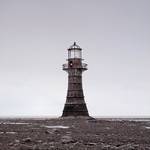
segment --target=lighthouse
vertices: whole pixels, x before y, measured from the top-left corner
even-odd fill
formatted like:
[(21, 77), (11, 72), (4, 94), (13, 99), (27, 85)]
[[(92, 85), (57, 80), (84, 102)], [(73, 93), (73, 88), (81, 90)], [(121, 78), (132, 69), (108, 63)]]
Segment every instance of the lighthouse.
[(82, 85), (82, 73), (87, 70), (87, 64), (83, 63), (82, 54), (82, 50), (74, 41), (74, 43), (68, 50), (68, 56), (67, 63), (65, 64), (63, 64), (63, 70), (67, 72), (68, 74), (68, 88), (67, 93), (66, 102), (64, 106), (62, 117), (66, 117), (73, 116), (77, 117), (78, 116), (86, 116), (88, 117), (89, 115), (86, 104), (84, 99), (84, 95)]

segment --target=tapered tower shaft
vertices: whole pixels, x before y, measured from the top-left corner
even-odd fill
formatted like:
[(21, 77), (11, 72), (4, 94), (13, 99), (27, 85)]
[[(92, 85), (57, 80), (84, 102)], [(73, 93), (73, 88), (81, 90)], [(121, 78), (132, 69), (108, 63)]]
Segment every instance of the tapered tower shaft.
[(63, 70), (67, 71), (68, 73), (68, 86), (66, 102), (64, 108), (62, 116), (64, 117), (69, 116), (89, 116), (86, 104), (84, 98), (83, 90), (82, 85), (82, 75), (83, 71), (87, 70), (87, 64), (83, 63), (82, 62), (82, 55), (81, 51), (82, 49), (74, 43), (68, 50), (68, 60), (67, 58), (68, 63), (63, 65)]

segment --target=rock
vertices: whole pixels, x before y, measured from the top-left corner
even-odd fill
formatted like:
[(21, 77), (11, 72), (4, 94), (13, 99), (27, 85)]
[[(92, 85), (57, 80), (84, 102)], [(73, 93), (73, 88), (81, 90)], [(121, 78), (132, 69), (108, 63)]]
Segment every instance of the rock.
[(31, 143), (32, 141), (33, 140), (29, 137), (24, 139), (23, 138), (23, 143)]
[(39, 140), (36, 142), (41, 143), (42, 143), (42, 140)]
[(121, 150), (123, 149), (124, 150), (135, 150), (134, 146), (131, 145), (133, 144), (128, 144), (120, 146), (117, 148)]
[(41, 144), (44, 146), (47, 146), (48, 144), (49, 143), (45, 142)]
[(47, 130), (45, 132), (46, 134), (50, 134), (51, 132)]
[(92, 143), (87, 143), (87, 145), (92, 146), (98, 145), (96, 144), (98, 143), (94, 143), (90, 142)]
[(57, 129), (53, 129), (52, 132), (56, 134), (59, 134), (61, 132)]
[(56, 143), (54, 142), (49, 142), (49, 145), (54, 145)]
[(19, 143), (21, 141), (16, 139), (15, 142), (15, 143)]
[(12, 143), (7, 144), (10, 146), (13, 146), (15, 144), (11, 142)]
[(71, 135), (71, 132), (69, 131), (66, 132), (67, 135)]
[(64, 144), (73, 143), (73, 141), (71, 137), (71, 136), (66, 135), (62, 137), (61, 142)]
[(33, 150), (40, 150), (39, 146), (35, 145), (33, 146)]
[(112, 150), (117, 149), (117, 147), (112, 145), (101, 143), (101, 148), (103, 149), (110, 150), (114, 149)]
[(21, 145), (19, 149), (20, 150), (34, 150), (33, 147), (34, 146), (25, 145)]
[[(16, 150), (16, 148), (17, 147), (13, 146), (12, 147), (11, 146), (9, 150)], [(2, 150), (1, 148), (0, 150)]]

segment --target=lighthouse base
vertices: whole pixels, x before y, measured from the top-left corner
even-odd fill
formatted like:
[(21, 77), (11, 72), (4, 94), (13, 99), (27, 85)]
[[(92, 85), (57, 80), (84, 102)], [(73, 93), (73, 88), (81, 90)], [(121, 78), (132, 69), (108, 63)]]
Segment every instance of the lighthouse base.
[(65, 104), (62, 116), (63, 117), (76, 116), (74, 117), (81, 116), (88, 116), (89, 118), (89, 114), (85, 103), (81, 103), (83, 104)]

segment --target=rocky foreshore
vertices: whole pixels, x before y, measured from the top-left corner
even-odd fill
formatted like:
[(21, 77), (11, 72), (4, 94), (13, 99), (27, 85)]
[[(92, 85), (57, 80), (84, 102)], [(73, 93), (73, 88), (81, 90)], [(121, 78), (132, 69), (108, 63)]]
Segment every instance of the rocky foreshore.
[(54, 119), (0, 119), (0, 150), (150, 150), (150, 121), (144, 121), (144, 119), (139, 121), (129, 120), (119, 119), (121, 120), (109, 119), (103, 119), (81, 118), (58, 118)]

